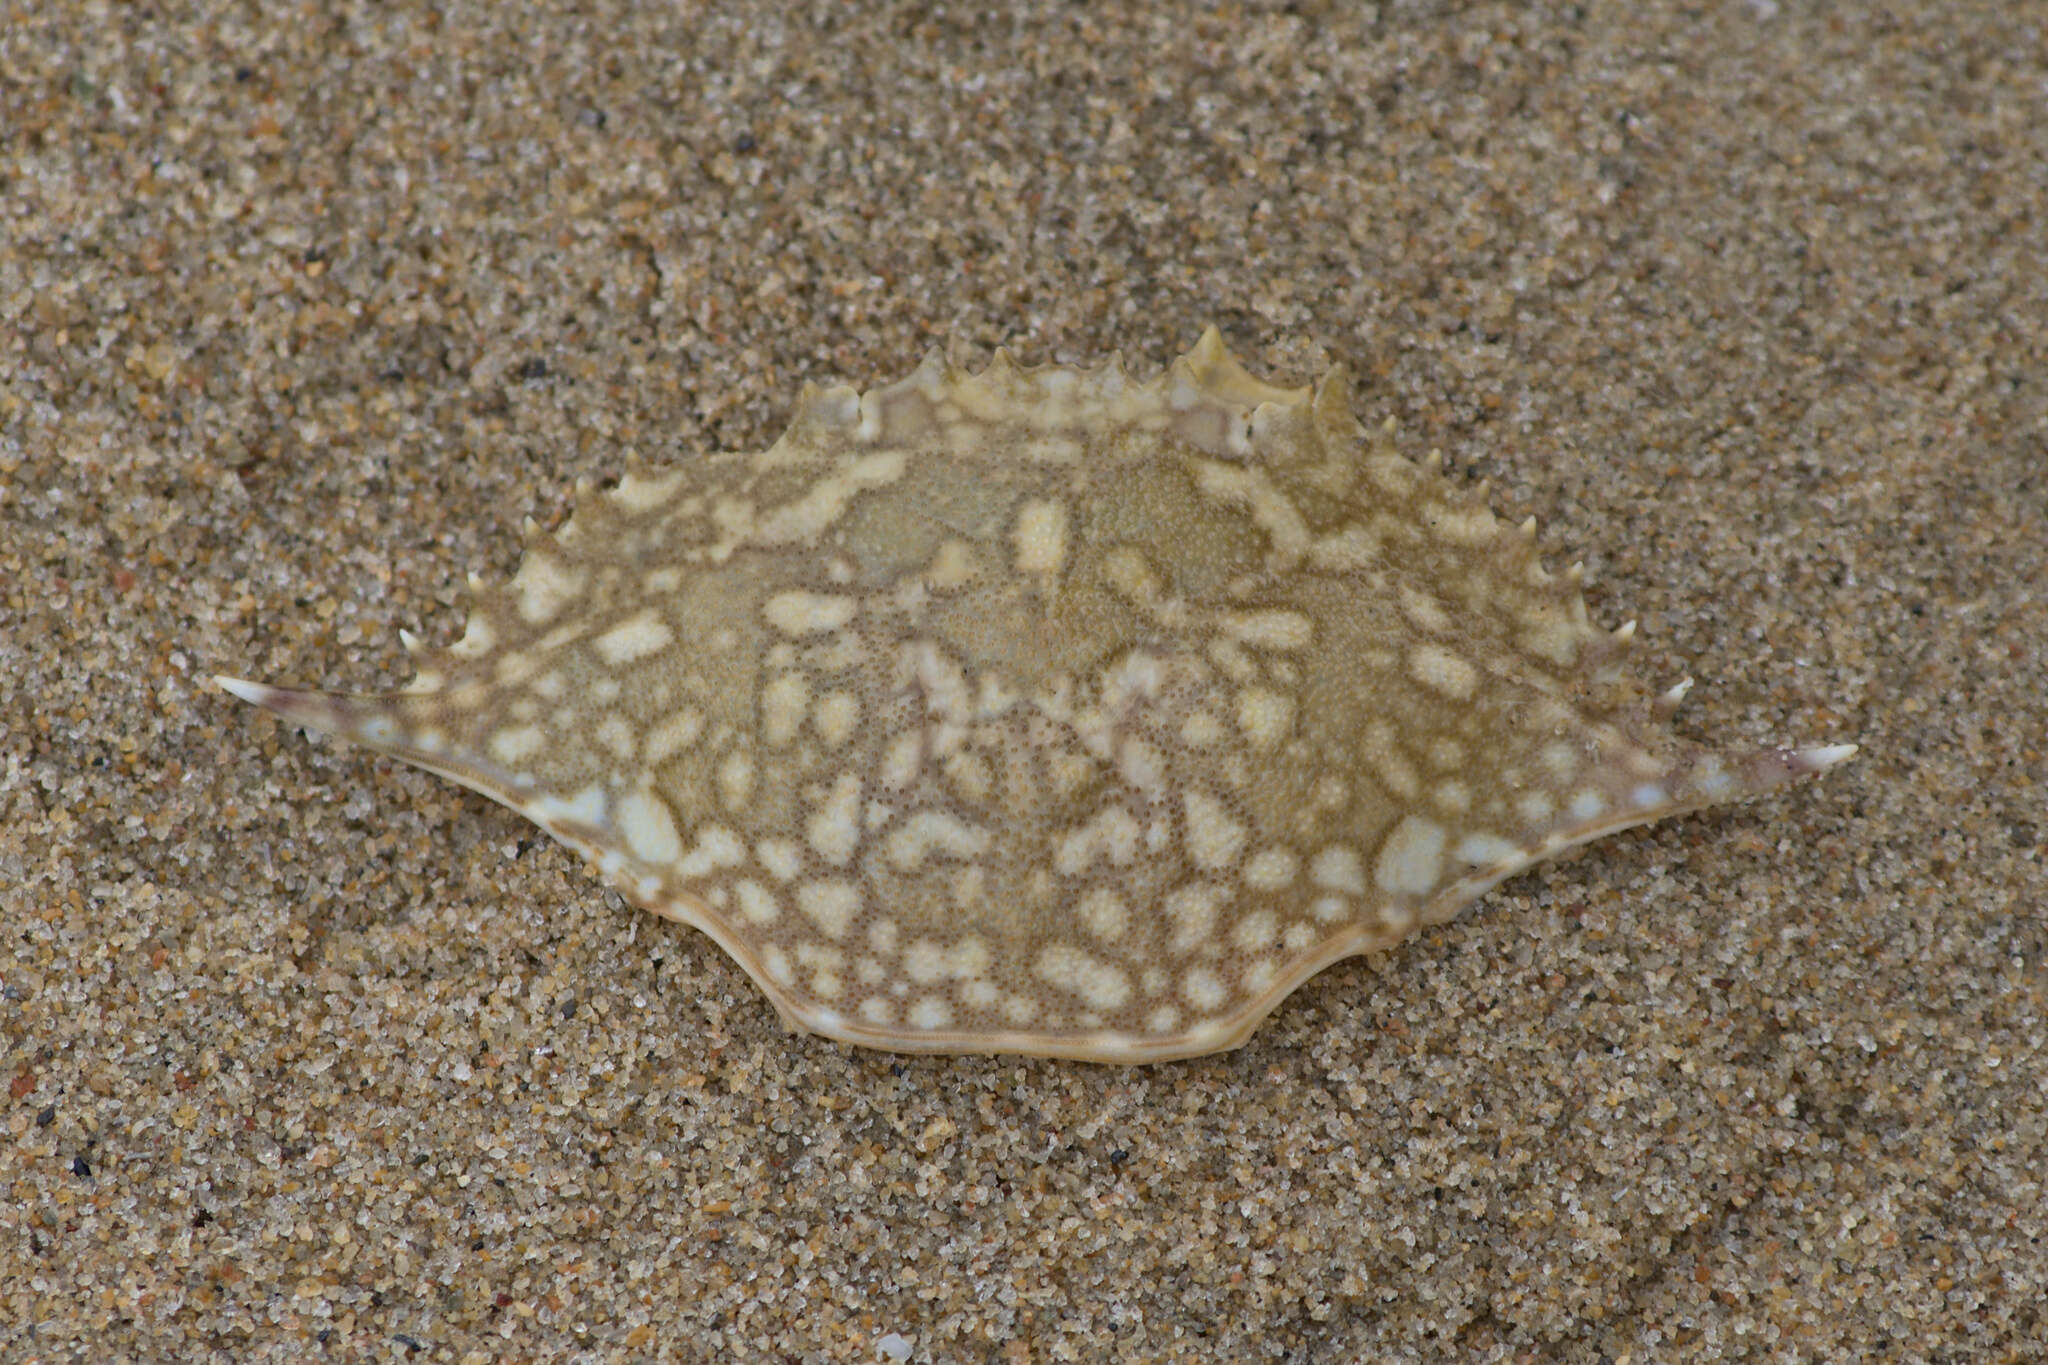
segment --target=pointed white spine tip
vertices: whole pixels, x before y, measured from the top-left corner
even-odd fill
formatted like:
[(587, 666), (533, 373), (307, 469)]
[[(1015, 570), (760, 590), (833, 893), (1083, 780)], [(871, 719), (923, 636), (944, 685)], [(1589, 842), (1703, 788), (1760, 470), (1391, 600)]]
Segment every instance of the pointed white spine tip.
[(1612, 638), (1619, 644), (1626, 645), (1632, 642), (1636, 634), (1638, 623), (1633, 617), (1612, 632)]
[(1845, 762), (1859, 751), (1860, 746), (1852, 743), (1808, 748), (1794, 751), (1790, 755), (1791, 761), (1803, 771), (1821, 772)]
[(1431, 449), (1425, 458), (1425, 468), (1434, 473), (1442, 470), (1444, 463), (1443, 452), (1439, 449)]
[(275, 690), (268, 685), (222, 675), (213, 675), (212, 680), (216, 686), (246, 702), (260, 706), (266, 705), (266, 698)]
[(1653, 706), (1654, 713), (1663, 717), (1668, 717), (1676, 711), (1694, 685), (1694, 680), (1687, 676), (1658, 696)]
[(473, 595), (481, 595), (485, 590), (487, 586), (484, 579), (479, 574), (472, 572), (466, 575), (466, 585), (469, 592)]
[(579, 501), (587, 499), (594, 493), (596, 485), (593, 479), (587, 476), (579, 476), (576, 480), (574, 485), (575, 495)]
[(1533, 542), (1538, 534), (1538, 525), (1536, 517), (1532, 515), (1526, 518), (1519, 526), (1520, 532), (1525, 539)]
[(398, 632), (401, 643), (408, 654), (415, 655), (419, 653), (424, 645), (421, 639), (405, 628), (400, 628)]
[(291, 724), (330, 733), (343, 729), (341, 714), (345, 707), (345, 700), (311, 690), (282, 687), (217, 675), (214, 681), (224, 689), (242, 700), (268, 711)]
[(1567, 570), (1565, 576), (1569, 584), (1575, 587), (1582, 587), (1585, 580), (1585, 567), (1583, 561), (1575, 561)]

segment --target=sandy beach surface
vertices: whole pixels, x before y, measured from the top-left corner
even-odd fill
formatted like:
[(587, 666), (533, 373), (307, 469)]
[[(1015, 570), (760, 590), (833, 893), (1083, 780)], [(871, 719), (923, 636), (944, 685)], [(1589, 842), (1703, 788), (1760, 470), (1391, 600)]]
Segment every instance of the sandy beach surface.
[[(6, 1361), (1782, 1361), (2041, 1361), (2048, 1335), (2048, 8), (2019, 3), (1531, 5), (965, 6), (366, 3), (144, 5), (0, 1), (0, 1341)], [(1448, 925), (1313, 979), (1239, 1052), (1153, 1068), (877, 1054), (793, 1034), (709, 939), (626, 906), (534, 827), (454, 785), (286, 727), (214, 690), (214, 672), (368, 692), (408, 677), (399, 629), (444, 643), (461, 631), (465, 575), (511, 572), (523, 517), (559, 523), (577, 479), (772, 442), (803, 384), (894, 379), (927, 352), (1160, 367), (1212, 322), (1255, 372), (1298, 383), (1338, 360), (1358, 374), (1361, 407), (1540, 525), (1550, 563), (1584, 559), (1599, 620), (1639, 619), (1643, 676), (1699, 681), (1678, 728), (1714, 744), (1859, 742), (1856, 761), (1769, 799), (1632, 832), (1510, 881)]]

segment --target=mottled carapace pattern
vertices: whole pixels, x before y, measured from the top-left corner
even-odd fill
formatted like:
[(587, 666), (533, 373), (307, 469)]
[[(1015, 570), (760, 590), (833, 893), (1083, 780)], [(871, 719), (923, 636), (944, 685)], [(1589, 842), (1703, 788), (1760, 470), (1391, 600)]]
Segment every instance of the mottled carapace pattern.
[(585, 855), (631, 900), (714, 936), (795, 1025), (853, 1043), (896, 1050), (1033, 1053), (1132, 1063), (1234, 1047), (1302, 980), (1343, 956), (1387, 947), (1540, 859), (1612, 830), (1751, 794), (1847, 758), (1852, 746), (1717, 756), (1672, 739), (1661, 724), (1686, 685), (1651, 698), (1621, 673), (1628, 634), (1590, 625), (1574, 572), (1554, 577), (1536, 562), (1533, 524), (1501, 525), (1482, 501), (1355, 420), (1341, 370), (1311, 389), (1270, 388), (1237, 366), (1213, 331), (1161, 376), (1139, 384), (1120, 367), (1017, 369), (1005, 355), (970, 377), (933, 358), (897, 385), (806, 392), (791, 430), (765, 454), (718, 454), (585, 494), (558, 535), (535, 535), (510, 585), (478, 585), (466, 635), (450, 649), (420, 649), (418, 678), (400, 694), (350, 699), (223, 679), (222, 685), (298, 724), (344, 736), (452, 778), (524, 814)]

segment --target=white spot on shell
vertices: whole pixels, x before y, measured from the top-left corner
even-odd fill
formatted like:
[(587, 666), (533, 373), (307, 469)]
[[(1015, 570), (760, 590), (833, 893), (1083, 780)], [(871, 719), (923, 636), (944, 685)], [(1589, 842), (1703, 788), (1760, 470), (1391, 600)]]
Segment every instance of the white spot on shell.
[(726, 754), (720, 761), (717, 771), (717, 781), (722, 804), (730, 811), (740, 811), (746, 806), (751, 795), (754, 775), (754, 761), (746, 751), (736, 749)]
[(822, 858), (835, 865), (843, 865), (851, 859), (860, 842), (861, 828), (859, 819), (861, 788), (860, 778), (851, 774), (844, 774), (838, 778), (826, 799), (807, 823), (806, 829), (809, 845)]
[(1298, 612), (1281, 610), (1236, 613), (1226, 620), (1225, 629), (1240, 643), (1254, 647), (1278, 651), (1304, 649), (1311, 641), (1313, 632), (1310, 618)]
[(1293, 722), (1294, 703), (1289, 697), (1266, 688), (1247, 687), (1238, 696), (1238, 724), (1247, 741), (1258, 747), (1267, 748), (1277, 744), (1285, 738)]
[(1410, 657), (1410, 671), (1416, 681), (1451, 700), (1460, 701), (1469, 700), (1476, 690), (1479, 672), (1470, 662), (1444, 648), (1432, 644), (1415, 648)]
[(1099, 857), (1116, 866), (1126, 866), (1135, 856), (1142, 831), (1136, 819), (1123, 806), (1105, 806), (1084, 825), (1064, 835), (1055, 849), (1055, 869), (1063, 876), (1076, 876), (1086, 872)]
[(1522, 855), (1522, 850), (1512, 842), (1491, 833), (1477, 832), (1462, 837), (1455, 850), (1455, 856), (1463, 863), (1475, 866), (1499, 866), (1513, 861)]
[(1153, 603), (1160, 596), (1160, 584), (1156, 574), (1142, 552), (1130, 546), (1121, 546), (1112, 550), (1103, 558), (1102, 571), (1112, 590), (1129, 601), (1142, 604)]
[(597, 830), (607, 827), (608, 797), (602, 785), (592, 783), (567, 800), (549, 796), (537, 796), (524, 807), (527, 814), (545, 826)]
[(885, 487), (901, 477), (909, 461), (906, 451), (891, 449), (864, 456), (842, 464), (834, 473), (815, 482), (798, 501), (771, 510), (749, 529), (754, 540), (766, 544), (812, 543), (827, 528), (837, 521), (855, 496), (864, 490)]
[(842, 879), (826, 879), (803, 883), (798, 888), (796, 894), (799, 909), (830, 939), (837, 940), (844, 936), (861, 907), (861, 892), (853, 882)]
[(617, 814), (617, 826), (629, 849), (643, 862), (658, 866), (674, 862), (681, 853), (682, 846), (673, 816), (665, 802), (650, 791), (642, 790), (630, 794), (620, 801)]
[[(1212, 714), (1206, 711), (1197, 711), (1188, 715), (1182, 723), (1180, 734), (1183, 743), (1193, 749), (1209, 749), (1222, 741), (1225, 733), (1221, 722)], [(1246, 724), (1245, 728), (1249, 731), (1250, 725)]]
[(1228, 897), (1228, 893), (1221, 887), (1212, 883), (1197, 882), (1185, 884), (1169, 893), (1165, 901), (1166, 910), (1175, 930), (1170, 944), (1175, 953), (1185, 953), (1208, 942), (1218, 908)]
[(1299, 510), (1262, 470), (1234, 463), (1198, 459), (1193, 465), (1198, 488), (1216, 501), (1244, 505), (1257, 525), (1268, 535), (1272, 550), (1270, 562), (1281, 570), (1296, 564), (1308, 551), (1312, 540)]
[(611, 714), (603, 718), (594, 728), (594, 736), (621, 764), (630, 762), (639, 753), (639, 742), (631, 726), (622, 716)]
[(673, 632), (654, 610), (646, 609), (595, 638), (591, 644), (605, 664), (618, 667), (646, 658), (666, 648), (673, 641)]
[(1106, 943), (1116, 943), (1123, 937), (1128, 921), (1128, 912), (1125, 903), (1116, 892), (1105, 887), (1097, 887), (1087, 891), (1076, 909), (1082, 922), (1093, 936)]
[(946, 980), (970, 980), (982, 977), (988, 970), (991, 958), (987, 945), (978, 935), (967, 935), (948, 946), (930, 938), (915, 939), (903, 952), (904, 974), (915, 984), (927, 985)]
[(885, 850), (891, 863), (900, 870), (914, 873), (932, 856), (963, 860), (978, 857), (989, 845), (988, 831), (970, 825), (950, 813), (941, 811), (921, 811), (912, 815), (888, 835)]
[(1035, 969), (1040, 978), (1059, 989), (1078, 997), (1091, 1007), (1098, 1009), (1114, 1009), (1125, 1003), (1131, 995), (1131, 983), (1123, 971), (1069, 944), (1052, 943), (1042, 948), (1035, 963)]
[(1448, 615), (1433, 596), (1411, 585), (1403, 584), (1398, 587), (1398, 600), (1403, 613), (1419, 629), (1436, 634), (1449, 633), (1452, 624)]
[(791, 672), (778, 675), (761, 690), (762, 741), (771, 748), (786, 746), (795, 737), (806, 713), (810, 692), (808, 680), (802, 673)]
[(1312, 861), (1310, 872), (1312, 880), (1317, 886), (1354, 895), (1363, 895), (1366, 889), (1365, 877), (1360, 856), (1356, 850), (1344, 845), (1332, 845), (1320, 851)]
[(1157, 797), (1164, 789), (1165, 758), (1158, 749), (1145, 741), (1133, 738), (1124, 740), (1118, 747), (1118, 764), (1120, 773), (1128, 783), (1149, 797)]
[(772, 838), (759, 841), (755, 847), (755, 855), (760, 862), (778, 881), (789, 882), (798, 875), (802, 867), (802, 851), (793, 841)]
[(813, 728), (828, 748), (839, 748), (851, 738), (859, 723), (860, 709), (858, 700), (852, 693), (841, 691), (828, 694), (816, 703), (812, 716)]
[(1424, 896), (1434, 889), (1439, 880), (1446, 835), (1441, 825), (1411, 814), (1403, 818), (1383, 841), (1375, 861), (1374, 878), (1380, 889), (1392, 895)]
[(486, 746), (490, 756), (502, 764), (514, 766), (541, 750), (545, 742), (544, 732), (537, 726), (529, 725), (498, 730), (491, 737)]
[(700, 879), (722, 870), (742, 865), (746, 859), (746, 845), (733, 831), (717, 825), (707, 825), (698, 830), (695, 842), (689, 853), (675, 863), (674, 868), (677, 875), (687, 880)]
[(879, 775), (881, 785), (892, 790), (900, 790), (914, 781), (922, 765), (924, 736), (918, 730), (906, 730), (895, 735), (890, 741), (883, 754)]
[(774, 893), (753, 880), (742, 880), (735, 885), (736, 897), (742, 914), (749, 920), (758, 925), (766, 925), (777, 919), (781, 911), (781, 902)]
[(704, 720), (702, 714), (693, 708), (682, 707), (655, 724), (647, 733), (644, 743), (644, 761), (650, 765), (657, 765), (694, 745), (703, 732)]
[(1232, 932), (1232, 941), (1240, 949), (1249, 953), (1260, 952), (1270, 947), (1277, 933), (1277, 919), (1271, 910), (1258, 910), (1240, 920)]
[(1291, 850), (1277, 846), (1263, 849), (1249, 860), (1244, 870), (1243, 879), (1246, 885), (1254, 890), (1269, 891), (1282, 889), (1292, 883), (1299, 869), (1299, 860)]
[(1050, 500), (1033, 500), (1025, 503), (1019, 511), (1012, 537), (1016, 553), (1015, 565), (1018, 571), (1025, 574), (1058, 574), (1065, 561), (1068, 531), (1068, 513), (1064, 503)]
[(570, 570), (552, 557), (536, 551), (528, 551), (511, 585), (519, 595), (519, 614), (529, 625), (540, 625), (550, 620), (582, 590), (583, 574)]
[(1220, 870), (1233, 864), (1241, 853), (1247, 836), (1246, 828), (1232, 817), (1227, 807), (1213, 796), (1200, 790), (1191, 790), (1183, 794), (1182, 806), (1189, 856), (1194, 865), (1208, 871)]
[(798, 638), (838, 630), (850, 622), (858, 612), (858, 601), (851, 596), (792, 590), (771, 596), (763, 606), (763, 614), (768, 623), (783, 634)]
[(1315, 899), (1310, 906), (1310, 912), (1317, 921), (1326, 924), (1339, 922), (1351, 914), (1351, 902), (1340, 896), (1323, 896)]
[(949, 539), (940, 545), (925, 573), (925, 582), (934, 589), (945, 592), (963, 586), (974, 578), (978, 568), (972, 550), (966, 543), (957, 539)]
[(1205, 1013), (1215, 1011), (1227, 997), (1227, 991), (1212, 969), (1205, 966), (1197, 966), (1187, 971), (1182, 978), (1181, 993), (1188, 1003), (1196, 1009)]

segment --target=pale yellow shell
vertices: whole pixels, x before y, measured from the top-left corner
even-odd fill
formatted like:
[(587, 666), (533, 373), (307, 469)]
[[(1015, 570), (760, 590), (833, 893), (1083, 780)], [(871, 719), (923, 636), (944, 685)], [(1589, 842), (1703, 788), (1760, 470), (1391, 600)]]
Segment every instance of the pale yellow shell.
[(1341, 371), (1303, 389), (1270, 388), (1237, 366), (1213, 330), (1158, 378), (1135, 384), (1120, 368), (1018, 370), (1005, 355), (973, 377), (932, 358), (902, 382), (869, 392), (807, 390), (788, 434), (763, 454), (716, 454), (584, 496), (559, 535), (535, 538), (510, 585), (481, 588), (461, 642), (422, 654), (419, 677), (401, 694), (351, 699), (221, 679), (238, 696), (453, 778), (527, 816), (585, 855), (626, 897), (716, 938), (794, 1025), (857, 1044), (898, 1050), (1022, 1052), (1131, 1063), (1235, 1047), (1302, 980), (1339, 958), (1388, 946), (1538, 860), (1603, 833), (1757, 791), (1847, 758), (1853, 745), (1719, 757), (1671, 740), (1660, 723), (1685, 684), (1652, 701), (1617, 666), (1628, 635), (1590, 625), (1574, 573), (1554, 578), (1535, 559), (1532, 524), (1501, 526), (1482, 501), (1355, 422)]

